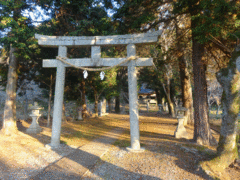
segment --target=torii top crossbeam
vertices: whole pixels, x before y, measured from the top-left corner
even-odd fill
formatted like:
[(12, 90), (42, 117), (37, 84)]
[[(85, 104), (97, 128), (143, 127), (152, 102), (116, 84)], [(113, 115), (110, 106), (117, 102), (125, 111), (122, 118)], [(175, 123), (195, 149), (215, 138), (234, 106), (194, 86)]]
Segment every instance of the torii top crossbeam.
[[(60, 144), (61, 122), (62, 116), (62, 109), (64, 88), (65, 76), (65, 71), (66, 67), (70, 67), (70, 65), (78, 68), (84, 66), (89, 67), (104, 66), (108, 66), (112, 67), (117, 65), (126, 66), (128, 67), (128, 79), (129, 101), (130, 127), (131, 142), (131, 146), (128, 150), (139, 152), (143, 150), (140, 146), (139, 121), (138, 103), (137, 92), (137, 71), (136, 66), (153, 66), (153, 58), (140, 58), (136, 56), (136, 48), (135, 44), (143, 44), (156, 43), (158, 40), (158, 36), (161, 35), (162, 31), (154, 31), (156, 32), (137, 34), (122, 35), (106, 36), (78, 36), (80, 37), (72, 36), (47, 36), (43, 35), (35, 34), (35, 38), (38, 39), (38, 44), (42, 46), (49, 47), (58, 47), (58, 57), (64, 58), (66, 60), (63, 62), (59, 61), (62, 59), (49, 59), (43, 60), (43, 67), (55, 67), (57, 71), (56, 76), (53, 117), (52, 134), (51, 143), (51, 147), (58, 147)], [(101, 46), (106, 46), (123, 45), (127, 45), (127, 58), (101, 58)], [(73, 47), (84, 46), (91, 46), (91, 58), (77, 58), (71, 59), (67, 58), (67, 47)], [(130, 61), (125, 61), (132, 57), (136, 57)]]
[(156, 32), (147, 33), (135, 34), (127, 35), (123, 35), (103, 36), (50, 36), (35, 34), (35, 38), (38, 39), (38, 44), (44, 46), (48, 47), (69, 46), (89, 46), (110, 45), (120, 45), (135, 44), (152, 43), (157, 42), (158, 38), (158, 36), (163, 32), (161, 31), (154, 31)]

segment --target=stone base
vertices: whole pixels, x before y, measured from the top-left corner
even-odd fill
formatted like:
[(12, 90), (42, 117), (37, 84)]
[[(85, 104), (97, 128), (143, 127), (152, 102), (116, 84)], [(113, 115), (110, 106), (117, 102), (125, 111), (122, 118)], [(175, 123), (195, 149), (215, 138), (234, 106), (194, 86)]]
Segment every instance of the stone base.
[(56, 146), (52, 146), (51, 143), (50, 144), (46, 144), (45, 147), (45, 148), (49, 150), (53, 149), (57, 149), (61, 147), (61, 144), (60, 144)]
[(32, 134), (37, 134), (41, 132), (42, 130), (42, 128), (38, 127), (40, 128), (28, 128), (26, 131), (27, 133)]
[(100, 116), (100, 117), (108, 115), (110, 113), (103, 113), (98, 115)]
[(184, 119), (183, 125), (186, 126), (187, 126), (188, 120), (187, 116), (185, 116)]
[(184, 126), (184, 122), (186, 118), (180, 116), (176, 117), (178, 118), (178, 125), (175, 132), (174, 133), (175, 138), (179, 139), (180, 138), (184, 138), (188, 139), (189, 137), (187, 132)]
[(130, 152), (140, 153), (145, 151), (145, 148), (135, 149), (134, 149), (130, 147), (125, 148)]
[(174, 134), (175, 138), (180, 139), (180, 138), (184, 138), (188, 139), (189, 137), (189, 136), (186, 130), (182, 129), (180, 130), (178, 130), (174, 132)]

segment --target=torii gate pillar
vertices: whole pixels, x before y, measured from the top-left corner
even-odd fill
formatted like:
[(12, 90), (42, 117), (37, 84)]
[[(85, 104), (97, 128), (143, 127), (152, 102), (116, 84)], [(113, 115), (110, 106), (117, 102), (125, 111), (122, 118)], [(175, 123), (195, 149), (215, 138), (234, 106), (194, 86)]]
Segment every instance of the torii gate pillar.
[[(134, 61), (130, 61), (128, 67), (128, 79), (129, 99), (129, 104), (130, 124), (130, 129), (131, 143), (131, 147), (127, 148), (130, 151), (139, 151), (144, 150), (140, 148), (140, 142), (139, 123), (139, 114), (138, 109), (137, 82), (137, 75), (136, 62)], [(133, 44), (128, 44), (127, 47), (127, 55), (128, 57), (132, 56), (136, 56), (136, 46)]]
[[(58, 147), (60, 144), (60, 136), (61, 132), (62, 116), (63, 99), (64, 93), (65, 75), (65, 67), (63, 63), (61, 62), (59, 62), (57, 66), (56, 80), (55, 89), (54, 103), (53, 116), (52, 130), (51, 147)], [(59, 46), (58, 51), (58, 56), (65, 57), (67, 56), (67, 47), (65, 46)]]

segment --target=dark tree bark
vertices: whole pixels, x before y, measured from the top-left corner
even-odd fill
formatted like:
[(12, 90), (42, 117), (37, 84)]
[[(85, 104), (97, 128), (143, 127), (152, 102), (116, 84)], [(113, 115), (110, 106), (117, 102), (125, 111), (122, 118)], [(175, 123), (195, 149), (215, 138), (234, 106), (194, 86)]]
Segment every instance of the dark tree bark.
[(215, 158), (209, 161), (202, 162), (201, 165), (202, 168), (211, 175), (219, 178), (220, 173), (232, 163), (233, 163), (236, 158), (238, 158), (237, 136), (238, 126), (238, 119), (237, 119), (240, 108), (240, 49), (240, 43), (233, 53), (231, 59), (227, 68), (220, 70), (217, 74), (217, 79), (223, 88), (222, 100), (223, 110), (224, 114), (223, 115), (219, 141), (217, 150), (217, 154)]
[(159, 104), (163, 103), (161, 101), (162, 97), (159, 89), (156, 88), (155, 90), (156, 94), (157, 102)]
[(98, 97), (97, 92), (94, 88), (94, 92), (95, 104), (95, 117), (98, 117)]
[(163, 84), (163, 88), (165, 92), (167, 98), (169, 113), (172, 117), (175, 117), (175, 112), (174, 105), (171, 99), (170, 84), (170, 80), (167, 76), (166, 85), (166, 87), (163, 83), (162, 86)]
[(120, 99), (121, 85), (121, 75), (122, 75), (121, 71), (118, 71), (117, 73), (117, 77), (116, 77), (118, 84), (117, 85), (117, 89), (119, 94), (116, 96), (115, 97), (115, 113), (120, 113)]
[(107, 98), (108, 108), (109, 113), (111, 113), (112, 109), (111, 104), (112, 106), (111, 102), (111, 98), (109, 98), (108, 100)]
[(120, 96), (115, 96), (115, 111), (116, 113), (120, 113)]
[(16, 96), (17, 78), (18, 78), (17, 74), (17, 70), (18, 62), (16, 57), (13, 53), (17, 50), (15, 48), (11, 47), (10, 48), (10, 56), (8, 73), (8, 77), (6, 91), (6, 98), (4, 110), (4, 114), (2, 132), (6, 135), (12, 135), (17, 133), (18, 132), (16, 122)]
[(82, 76), (81, 86), (82, 88), (82, 98), (81, 96), (82, 100), (82, 117), (85, 118), (89, 116), (89, 114), (87, 110), (86, 100), (85, 96), (86, 98), (86, 90), (85, 81), (83, 77), (83, 74)]
[[(210, 129), (208, 113), (207, 89), (206, 74), (205, 74), (207, 67), (207, 65), (204, 59), (204, 44), (201, 44), (195, 39), (196, 35), (193, 31), (192, 36), (192, 44), (193, 42), (192, 49), (193, 49), (192, 56), (192, 60), (194, 79), (194, 98), (193, 102), (194, 112), (194, 141), (202, 145), (216, 145), (216, 142), (217, 143), (215, 139), (212, 135)], [(197, 25), (197, 21), (192, 20), (192, 29), (194, 29)]]

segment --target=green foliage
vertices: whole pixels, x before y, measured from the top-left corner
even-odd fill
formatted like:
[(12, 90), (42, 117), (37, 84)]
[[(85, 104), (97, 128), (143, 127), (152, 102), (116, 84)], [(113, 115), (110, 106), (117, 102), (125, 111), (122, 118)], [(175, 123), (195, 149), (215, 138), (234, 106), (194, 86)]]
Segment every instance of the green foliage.
[[(125, 0), (121, 1), (115, 1), (119, 7), (114, 9), (116, 12), (113, 16), (114, 21), (115, 19), (115, 24), (118, 24), (118, 30), (120, 33), (139, 32), (143, 26), (152, 23), (157, 19), (158, 19), (159, 12), (159, 8), (163, 3), (163, 1), (159, 0), (145, 1), (147, 0)], [(109, 2), (107, 4), (109, 7)]]
[(239, 25), (240, 9), (240, 3), (231, 1), (223, 0), (215, 0), (211, 1), (205, 0), (200, 1), (192, 0), (181, 0), (174, 3), (174, 8), (173, 13), (175, 14), (190, 13), (192, 21), (195, 22), (195, 27), (192, 27), (192, 30), (195, 35), (197, 40), (201, 43), (206, 43), (211, 41), (212, 37), (216, 37), (225, 39), (228, 38), (231, 33), (236, 30)]

